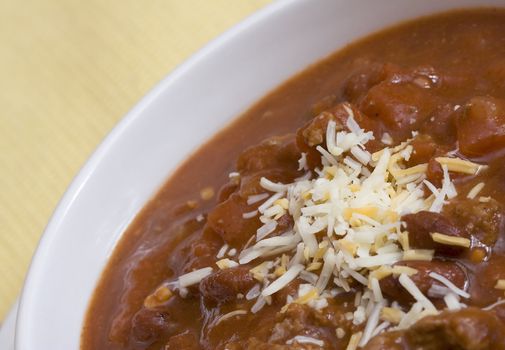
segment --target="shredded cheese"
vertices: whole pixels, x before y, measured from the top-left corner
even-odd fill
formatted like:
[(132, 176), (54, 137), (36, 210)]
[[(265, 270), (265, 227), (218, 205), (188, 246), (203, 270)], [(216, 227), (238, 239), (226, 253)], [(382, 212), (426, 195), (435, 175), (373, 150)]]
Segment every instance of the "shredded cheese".
[(495, 287), (495, 289), (505, 290), (505, 279), (501, 279), (497, 280)]
[(192, 285), (197, 284), (204, 278), (211, 274), (212, 272), (212, 268), (210, 267), (204, 267), (206, 268), (199, 269), (180, 276), (179, 276), (178, 280), (179, 284), (180, 287), (185, 288)]
[(405, 274), (401, 274), (399, 278), (399, 281), (402, 286), (426, 309), (431, 310), (436, 310), (435, 306), (432, 303), (427, 297), (422, 294), (422, 293), (412, 280)]
[(368, 318), (367, 324), (366, 325), (363, 331), (362, 336), (359, 341), (358, 346), (361, 347), (367, 344), (367, 342), (371, 339), (372, 335), (373, 332), (378, 325), (379, 321), (380, 312), (382, 308), (382, 303), (379, 302), (374, 305), (372, 310)]
[(483, 166), (475, 163), (458, 158), (442, 157), (438, 157), (434, 159), (442, 165), (446, 165), (449, 171), (458, 172), (471, 175), (475, 175)]
[(295, 279), (304, 268), (300, 263), (289, 268), (283, 275), (273, 282), (266, 288), (260, 293), (264, 296), (270, 296), (284, 287), (290, 282)]
[(312, 337), (306, 336), (298, 335), (286, 341), (286, 345), (291, 345), (295, 343), (304, 344), (312, 344), (321, 347), (325, 346), (324, 345), (324, 341)]
[(477, 184), (468, 192), (467, 197), (467, 198), (471, 199), (475, 199), (476, 197), (484, 187), (485, 186), (484, 182), (481, 182)]
[(450, 280), (443, 276), (439, 274), (434, 272), (430, 272), (429, 275), (432, 278), (442, 283), (443, 284), (455, 294), (460, 296), (464, 298), (470, 298), (470, 294), (454, 285)]
[(432, 260), (434, 255), (434, 251), (432, 250), (416, 249), (411, 249), (403, 252), (403, 261), (409, 261), (413, 260), (424, 261), (430, 261)]
[(448, 309), (454, 311), (461, 309), (461, 305), (459, 301), (459, 297), (455, 294), (451, 292), (451, 293), (446, 294), (443, 299), (446, 304)]
[(357, 332), (359, 333), (354, 333), (350, 338), (349, 342), (346, 348), (346, 350), (356, 350), (362, 336), (362, 332)]
[[(410, 139), (393, 147), (393, 138), (385, 132), (380, 139), (386, 147), (372, 154), (367, 149), (367, 143), (374, 138), (373, 133), (363, 130), (356, 121), (351, 106), (345, 105), (348, 116), (346, 123), (347, 130), (338, 130), (334, 120), (327, 125), (325, 143), (316, 146), (321, 158), (321, 167), (313, 170), (308, 168), (306, 154), (302, 152), (297, 167), (305, 173), (291, 183), (281, 183), (262, 177), (259, 183), (265, 192), (249, 196), (247, 200), (248, 210), (241, 215), (245, 219), (259, 220), (261, 225), (240, 252), (224, 245), (218, 252), (216, 265), (222, 269), (253, 263), (257, 260), (262, 261), (249, 271), (257, 282), (243, 297), (252, 304), (249, 311), (254, 314), (272, 302), (272, 296), (296, 279), (303, 281), (299, 286), (297, 295), (289, 295), (280, 312), (285, 312), (291, 304), (303, 304), (320, 311), (328, 305), (327, 299), (342, 293), (357, 290), (353, 311), (344, 316), (355, 325), (364, 325), (363, 331), (351, 335), (347, 350), (354, 350), (359, 346), (365, 346), (372, 337), (384, 331), (406, 328), (424, 316), (438, 312), (432, 302), (423, 294), (410, 277), (419, 272), (415, 269), (395, 263), (412, 260), (432, 261), (434, 250), (412, 249), (401, 216), (424, 211), (441, 212), (444, 205), (458, 194), (448, 172), (476, 175), (484, 166), (451, 156), (435, 158), (442, 165), (443, 177), (440, 189), (426, 179), (427, 164), (407, 165), (414, 151)], [(434, 283), (427, 294), (431, 297), (443, 298), (448, 309), (455, 310), (465, 306), (458, 299), (470, 296), (440, 274), (431, 273), (430, 277), (442, 284)], [(400, 285), (417, 300), (409, 310), (402, 310), (395, 301), (389, 300), (381, 289), (380, 280), (389, 276), (398, 279)], [(213, 271), (208, 267), (178, 277), (177, 286), (181, 293), (187, 287), (198, 283)], [(468, 248), (472, 245), (469, 239), (432, 232), (431, 236), (434, 242)], [(299, 334), (285, 343), (324, 345), (322, 340)], [(287, 232), (280, 232), (279, 219), (287, 214), (293, 221), (293, 227)], [(470, 190), (467, 197), (473, 199), (477, 197), (485, 184), (479, 183)], [(226, 319), (244, 314), (244, 310), (237, 310), (225, 315)], [(345, 331), (337, 327), (336, 334), (339, 339), (345, 337)], [(505, 290), (505, 279), (497, 282), (497, 288)], [(229, 260), (225, 255), (238, 257)], [(425, 188), (431, 193), (425, 196)], [(238, 172), (233, 178), (240, 179)], [(483, 196), (478, 201), (487, 201)]]
[(505, 299), (501, 299), (492, 304), (487, 306), (487, 307), (482, 308), (482, 310), (487, 311), (491, 310), (497, 306), (499, 306), (505, 304)]
[(224, 244), (220, 249), (215, 257), (219, 259), (223, 258), (229, 248), (229, 246), (228, 244)]
[(393, 324), (398, 324), (404, 316), (404, 312), (398, 308), (388, 307), (383, 307), (380, 314), (380, 319), (386, 321), (387, 321)]
[(216, 262), (216, 265), (221, 269), (225, 269), (238, 266), (239, 265), (238, 263), (227, 258), (225, 258)]
[(215, 321), (215, 325), (217, 325), (224, 321), (238, 316), (247, 314), (249, 312), (246, 310), (235, 310), (223, 315), (220, 317)]
[(468, 238), (452, 236), (434, 232), (436, 233), (430, 233), (431, 237), (435, 242), (447, 245), (458, 246), (466, 248), (470, 248), (471, 242)]

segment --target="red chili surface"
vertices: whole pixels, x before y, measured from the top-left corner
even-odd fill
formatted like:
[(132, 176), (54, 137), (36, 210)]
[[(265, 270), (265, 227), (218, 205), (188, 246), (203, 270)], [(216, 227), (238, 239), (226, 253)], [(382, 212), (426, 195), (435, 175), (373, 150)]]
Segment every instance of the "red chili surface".
[[(197, 285), (189, 288), (185, 297), (163, 287), (181, 275), (197, 269), (216, 265), (218, 251), (225, 244), (239, 253), (261, 225), (257, 217), (244, 219), (242, 215), (256, 209), (259, 204), (247, 204), (249, 196), (265, 192), (258, 183), (262, 176), (276, 182), (288, 183), (303, 174), (297, 169), (300, 152), (306, 152), (309, 166), (315, 169), (321, 161), (315, 147), (323, 142), (328, 121), (344, 122), (343, 102), (349, 103), (360, 126), (374, 132), (375, 138), (368, 146), (377, 150), (383, 148), (382, 137), (386, 131), (396, 145), (415, 134), (412, 143), (414, 150), (408, 166), (428, 163), (427, 178), (438, 186), (443, 178), (442, 169), (435, 158), (454, 150), (459, 157), (489, 166), (478, 176), (453, 174), (458, 196), (445, 205), (441, 213), (423, 211), (403, 217), (413, 249), (434, 249), (434, 260), (399, 262), (419, 271), (411, 278), (425, 294), (434, 282), (427, 275), (434, 271), (470, 293), (466, 308), (425, 317), (407, 329), (381, 333), (368, 342), (365, 349), (505, 349), (505, 306), (482, 309), (504, 297), (504, 291), (495, 288), (496, 280), (505, 279), (505, 238), (503, 214), (505, 202), (505, 10), (486, 9), (454, 12), (420, 19), (391, 28), (354, 43), (296, 76), (260, 101), (186, 161), (142, 211), (124, 234), (102, 276), (89, 307), (82, 335), (82, 349), (229, 349), (345, 349), (352, 334), (362, 330), (363, 325), (354, 325), (345, 315), (354, 310), (353, 302), (359, 287), (328, 300), (328, 306), (319, 310), (295, 303), (281, 313), (288, 295), (293, 295), (301, 281), (295, 280), (273, 296), (272, 303), (255, 314), (249, 312), (222, 321), (221, 316), (238, 309), (250, 309), (252, 302), (243, 297), (256, 283), (249, 264), (223, 270), (217, 269)], [(383, 293), (403, 306), (411, 305), (413, 299), (392, 275), (380, 281)], [(430, 238), (432, 232), (472, 239), (471, 249), (440, 244)], [(322, 340), (323, 345), (304, 343), (286, 344), (287, 340), (301, 334)], [(273, 235), (293, 227), (292, 217), (281, 217)], [(469, 199), (466, 193), (481, 181), (486, 185), (477, 198)], [(216, 188), (216, 196), (203, 199), (199, 191), (207, 187)], [(240, 178), (228, 178), (229, 172), (240, 172)], [(444, 303), (434, 298), (435, 306)]]

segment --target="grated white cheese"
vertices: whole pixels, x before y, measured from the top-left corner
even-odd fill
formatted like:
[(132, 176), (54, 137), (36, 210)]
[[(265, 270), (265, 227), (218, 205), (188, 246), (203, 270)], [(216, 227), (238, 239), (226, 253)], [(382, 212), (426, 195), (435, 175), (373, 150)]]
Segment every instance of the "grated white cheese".
[(435, 186), (429, 181), (427, 180), (423, 180), (423, 182), (426, 186), (433, 194), (435, 197), (439, 196), (439, 192)]
[(267, 303), (267, 302), (266, 298), (261, 295), (259, 295), (256, 301), (252, 307), (251, 308), (251, 312), (254, 314), (260, 311)]
[(309, 170), (307, 163), (307, 157), (306, 159), (307, 154), (303, 152), (302, 152), (299, 160), (298, 161), (299, 166), (298, 169), (299, 171), (304, 170)]
[(248, 197), (247, 202), (248, 205), (251, 205), (259, 202), (269, 197), (269, 194), (267, 193), (262, 193), (260, 194), (252, 195)]
[(448, 309), (453, 311), (462, 309), (461, 308), (461, 304), (460, 304), (458, 295), (455, 294), (451, 292), (446, 295), (445, 295), (443, 299), (446, 304)]
[(487, 196), (489, 197), (480, 196), (479, 198), (479, 202), (484, 203), (490, 202), (491, 198), (492, 197)]
[(267, 209), (272, 206), (273, 203), (277, 200), (281, 198), (282, 198), (283, 194), (284, 193), (280, 192), (273, 195), (269, 198), (262, 204), (258, 207), (258, 211), (261, 213), (262, 213)]
[(319, 339), (307, 336), (298, 335), (286, 341), (286, 345), (291, 345), (295, 343), (304, 344), (312, 344), (321, 347), (323, 347), (325, 342)]
[(355, 259), (355, 263), (356, 263), (358, 267), (372, 267), (386, 265), (391, 265), (401, 260), (403, 256), (403, 253), (386, 253), (384, 254), (359, 258)]
[(332, 154), (331, 154), (326, 150), (320, 146), (317, 146), (316, 149), (318, 151), (321, 153), (323, 161), (325, 161), (330, 164), (335, 166), (339, 164), (338, 163), (337, 161)]
[(385, 132), (384, 132), (382, 136), (381, 141), (382, 143), (389, 146), (393, 144), (393, 140), (389, 133)]
[(320, 293), (325, 289), (329, 281), (336, 263), (336, 258), (335, 253), (333, 248), (329, 248), (326, 252), (324, 258), (324, 263), (323, 268), (316, 283), (316, 287)]
[(300, 272), (304, 269), (304, 265), (298, 264), (289, 268), (283, 275), (273, 282), (266, 288), (260, 294), (265, 297), (273, 294), (283, 288), (298, 276)]
[(235, 310), (223, 315), (220, 317), (215, 321), (215, 325), (217, 325), (224, 321), (228, 319), (233, 318), (237, 316), (244, 315), (248, 313), (246, 310)]
[(404, 273), (402, 273), (399, 278), (399, 281), (402, 286), (426, 309), (435, 311), (436, 309), (435, 307), (429, 299), (425, 296), (422, 293), (412, 280), (411, 280), (409, 276)]
[(220, 249), (217, 254), (216, 257), (216, 258), (220, 259), (223, 258), (229, 248), (228, 244), (224, 244)]
[(258, 211), (257, 210), (253, 210), (253, 211), (243, 213), (242, 216), (245, 219), (250, 219), (256, 217), (258, 215)]
[(274, 232), (277, 226), (277, 222), (275, 221), (270, 221), (266, 223), (257, 230), (256, 236), (256, 240), (259, 241), (266, 237), (267, 236), (271, 233)]
[(410, 310), (404, 315), (403, 316), (400, 322), (397, 327), (397, 329), (405, 329), (409, 327), (421, 318), (421, 313), (423, 310), (423, 305), (419, 302), (415, 302), (412, 306)]
[(390, 322), (386, 321), (384, 321), (376, 327), (371, 336), (372, 338), (379, 334), (385, 330), (390, 326)]
[(479, 182), (481, 183), (476, 184), (469, 192), (467, 195), (467, 198), (471, 199), (475, 199), (476, 197), (484, 187), (485, 186), (484, 182)]
[(374, 277), (373, 276), (370, 280), (370, 282), (372, 289), (375, 301), (379, 303), (382, 303), (384, 300), (380, 286), (378, 279)]
[(261, 293), (261, 286), (258, 284), (257, 284), (249, 290), (245, 297), (247, 301), (248, 300), (251, 300), (257, 298)]
[(185, 274), (180, 276), (179, 276), (178, 280), (179, 284), (180, 287), (185, 288), (195, 284), (197, 284), (204, 278), (211, 274), (213, 270), (211, 267), (205, 267)]
[(357, 332), (359, 333), (355, 333), (352, 335), (346, 348), (346, 350), (356, 350), (358, 346), (358, 344), (362, 336), (362, 332)]
[(379, 321), (380, 312), (383, 306), (382, 303), (375, 303), (369, 317), (366, 325), (363, 331), (362, 337), (361, 338), (358, 344), (359, 347), (362, 347), (366, 345), (371, 338), (374, 330), (375, 330), (378, 325)]
[(231, 257), (235, 256), (237, 252), (236, 248), (233, 248), (229, 250), (227, 254), (227, 255)]
[(367, 151), (358, 146), (353, 146), (350, 151), (351, 153), (358, 161), (364, 165), (368, 165), (368, 164), (371, 160), (371, 154)]
[(443, 297), (451, 292), (451, 291), (449, 288), (433, 283), (427, 293), (429, 297), (434, 298), (443, 298)]
[(227, 258), (225, 258), (216, 262), (216, 265), (221, 269), (225, 269), (235, 267), (237, 267), (239, 264), (236, 262)]
[(263, 176), (260, 180), (260, 185), (265, 189), (272, 192), (282, 192), (286, 190), (288, 185), (283, 184), (279, 183), (275, 183), (271, 181), (264, 177)]
[(470, 294), (454, 285), (450, 280), (443, 276), (439, 274), (434, 272), (430, 272), (429, 275), (432, 278), (442, 283), (443, 284), (455, 294), (460, 296), (464, 298), (470, 298)]
[(494, 307), (499, 306), (505, 304), (505, 299), (502, 299), (492, 304), (487, 306), (487, 307), (482, 308), (482, 310), (487, 311), (492, 310)]

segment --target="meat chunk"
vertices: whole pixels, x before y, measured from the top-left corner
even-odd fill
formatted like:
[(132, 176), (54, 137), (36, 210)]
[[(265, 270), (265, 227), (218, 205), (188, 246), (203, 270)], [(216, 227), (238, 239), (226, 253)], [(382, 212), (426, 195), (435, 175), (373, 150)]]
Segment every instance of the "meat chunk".
[(316, 103), (312, 105), (311, 109), (311, 113), (314, 117), (318, 115), (328, 109), (329, 109), (334, 106), (337, 102), (337, 97), (334, 95), (329, 95), (317, 101)]
[(275, 182), (289, 183), (302, 174), (297, 170), (300, 153), (296, 145), (294, 135), (288, 135), (283, 137), (275, 137), (265, 141), (258, 145), (249, 148), (241, 154), (237, 162), (237, 169), (241, 174), (240, 178), (225, 186), (219, 194), (219, 204), (208, 214), (207, 221), (208, 227), (219, 235), (228, 244), (237, 248), (243, 246), (257, 230), (262, 225), (256, 216), (244, 220), (243, 214), (255, 210), (258, 205), (247, 205), (248, 196), (267, 192), (260, 184), (260, 179), (264, 177)]
[[(428, 167), (426, 173), (427, 180), (429, 181), (434, 185), (439, 188), (442, 187), (443, 178), (444, 176), (443, 169), (441, 165), (435, 158), (431, 158), (428, 163)], [(430, 191), (428, 195), (430, 195), (432, 191)]]
[(217, 205), (208, 215), (207, 223), (209, 227), (222, 237), (225, 242), (233, 246), (238, 247), (243, 245), (248, 241), (251, 236), (255, 234), (257, 229), (261, 226), (261, 222), (256, 217), (248, 219), (243, 219), (243, 214), (254, 209), (254, 208), (248, 205), (246, 199), (235, 193), (230, 196), (227, 200)]
[(217, 251), (221, 248), (222, 242), (217, 234), (207, 226), (204, 229), (193, 233), (193, 234), (185, 238), (183, 242), (179, 244), (170, 256), (168, 260), (168, 265), (176, 275), (181, 275), (200, 268), (211, 266), (214, 262)]
[(457, 131), (456, 122), (460, 113), (460, 109), (455, 110), (455, 106), (447, 103), (437, 106), (430, 118), (423, 123), (420, 128), (420, 132), (427, 133), (433, 136), (438, 143), (446, 145), (453, 145), (457, 139)]
[(403, 349), (422, 350), (445, 350), (449, 349), (460, 350), (505, 350), (505, 326), (494, 313), (471, 307), (456, 311), (445, 311), (438, 315), (425, 317), (406, 330), (384, 333), (375, 337), (365, 346), (363, 350), (399, 350)]
[(364, 59), (360, 59), (353, 63), (359, 67), (356, 72), (352, 74), (346, 83), (344, 89), (345, 98), (354, 103), (359, 103), (367, 93), (369, 89), (383, 81), (395, 81), (401, 78), (401, 68), (391, 63), (382, 64), (384, 63), (372, 62)]
[(323, 310), (323, 312), (317, 311), (306, 305), (290, 304), (285, 313), (278, 313), (276, 319), (276, 323), (271, 332), (268, 342), (284, 344), (297, 335), (303, 335), (318, 339), (324, 342), (323, 349), (332, 349), (332, 345), (337, 345), (340, 341), (336, 338), (334, 330), (337, 325), (348, 330), (349, 322), (345, 320), (341, 307), (336, 305), (330, 306), (327, 310)]
[(284, 342), (297, 335), (305, 332), (312, 328), (317, 331), (316, 323), (314, 319), (314, 311), (307, 306), (304, 305), (292, 304), (284, 314), (280, 315), (279, 319), (272, 331), (269, 341), (272, 342)]
[(297, 131), (297, 141), (299, 148), (306, 152), (310, 147), (314, 147), (325, 143), (327, 127), (330, 121), (334, 121), (336, 124), (336, 130), (337, 132), (345, 129), (346, 121), (349, 115), (342, 105), (340, 105), (332, 110), (323, 112), (310, 121), (306, 126)]
[(238, 190), (239, 185), (240, 181), (239, 180), (234, 178), (220, 188), (217, 198), (218, 199), (218, 203), (221, 203), (225, 201), (234, 193)]
[(284, 183), (291, 183), (294, 179), (300, 175), (298, 172), (282, 170), (278, 169), (269, 169), (256, 172), (252, 174), (246, 175), (242, 175), (240, 181), (239, 193), (243, 198), (247, 199), (249, 196), (267, 192), (261, 185), (260, 181), (262, 177), (264, 177), (273, 182)]
[(411, 143), (413, 150), (407, 165), (412, 166), (419, 164), (426, 163), (434, 156), (437, 151), (438, 146), (431, 136), (426, 134), (419, 134), (413, 139)]
[(420, 87), (413, 83), (397, 83), (383, 82), (372, 87), (360, 105), (360, 110), (371, 118), (375, 118), (383, 123), (402, 139), (410, 136), (411, 131), (416, 130), (430, 117), (437, 107), (438, 99), (428, 90)]
[(464, 107), (464, 111), (458, 121), (458, 136), (459, 148), (465, 155), (472, 156), (479, 156), (505, 148), (505, 101), (500, 99), (486, 96), (484, 97), (476, 97), (470, 100)]
[(423, 318), (406, 331), (405, 335), (408, 343), (412, 348), (417, 349), (443, 350), (448, 349), (473, 350), (501, 350), (505, 349), (505, 326), (495, 314), (475, 308), (467, 308), (456, 312), (451, 312), (447, 311), (437, 316), (430, 316)]
[(482, 202), (472, 199), (459, 199), (461, 200), (452, 201), (444, 207), (444, 212), (460, 225), (465, 231), (470, 233), (482, 243), (491, 246), (496, 242), (503, 229), (503, 210), (501, 205), (496, 200), (492, 199), (488, 202)]
[(148, 345), (160, 340), (164, 336), (174, 331), (176, 326), (171, 320), (170, 315), (168, 312), (161, 310), (142, 308), (135, 315), (132, 321), (132, 333), (136, 340), (146, 345)]
[(390, 331), (377, 336), (371, 339), (362, 350), (403, 350), (407, 347), (405, 346), (403, 337), (404, 333), (403, 331)]
[(373, 131), (377, 129), (377, 123), (361, 113), (359, 111), (355, 106), (347, 103), (342, 103), (328, 110), (323, 112), (313, 119), (306, 125), (297, 131), (297, 143), (300, 148), (306, 150), (306, 147), (313, 147), (324, 143), (328, 124), (331, 120), (337, 123), (336, 130), (339, 131), (346, 129), (346, 123), (349, 116), (349, 110), (351, 110), (356, 121), (360, 126), (362, 128), (369, 131)]
[(497, 300), (503, 298), (503, 290), (495, 289), (496, 282), (501, 279), (505, 279), (505, 257), (500, 255), (493, 255), (488, 261), (480, 263), (479, 265), (474, 267), (474, 271), (470, 275), (471, 279), (469, 292), (471, 296), (472, 305), (484, 307), (493, 303)]
[(407, 231), (409, 232), (409, 243), (412, 248), (427, 249), (433, 249), (438, 253), (446, 255), (453, 255), (461, 253), (466, 248), (442, 244), (433, 241), (430, 233), (439, 233), (451, 236), (468, 238), (471, 236), (457, 224), (458, 220), (453, 220), (451, 216), (447, 216), (437, 213), (425, 211), (420, 211), (420, 212), (403, 216), (402, 219), (406, 224)]
[[(352, 105), (342, 103), (328, 110), (323, 112), (314, 118), (307, 124), (297, 131), (297, 145), (301, 151), (307, 153), (307, 159), (309, 167), (313, 168), (320, 165), (320, 154), (316, 149), (317, 146), (322, 145), (326, 142), (326, 131), (329, 122), (333, 120), (336, 124), (336, 131), (347, 130), (346, 124), (349, 114), (348, 109), (352, 110), (355, 119), (362, 129), (374, 132), (374, 135), (382, 134), (380, 124), (369, 118)], [(373, 152), (380, 148), (378, 141), (370, 141), (366, 147)]]
[[(208, 214), (207, 221), (208, 227), (219, 235), (228, 245), (238, 248), (244, 246), (249, 239), (254, 235), (262, 224), (259, 220), (257, 216), (245, 219), (242, 214), (255, 210), (258, 204), (252, 205), (247, 205), (247, 200), (237, 193), (234, 193), (225, 201), (219, 204)], [(285, 232), (289, 229), (293, 227), (293, 220), (291, 216), (287, 215), (283, 215), (277, 221), (277, 226), (270, 236), (278, 235)]]
[[(434, 272), (443, 276), (460, 288), (464, 288), (466, 279), (465, 272), (456, 263), (449, 261), (434, 260), (432, 261), (408, 261), (399, 263), (396, 265), (412, 267), (418, 271), (410, 277), (424, 295), (429, 296), (428, 292), (433, 284), (440, 284), (428, 275), (429, 273)], [(404, 305), (414, 302), (414, 299), (406, 289), (401, 285), (396, 276), (391, 275), (380, 280), (380, 283), (383, 293)]]
[[(441, 187), (443, 176), (442, 166), (436, 161), (436, 157), (445, 155), (449, 151), (452, 146), (439, 144), (430, 134), (418, 134), (410, 143), (413, 148), (410, 158), (407, 162), (407, 166), (414, 166), (419, 164), (428, 163), (428, 168), (426, 174), (428, 180), (437, 187)], [(432, 194), (427, 188), (427, 195)], [(452, 177), (458, 176), (453, 174)]]
[(236, 299), (238, 293), (245, 294), (253, 287), (256, 282), (249, 270), (249, 268), (240, 266), (238, 267), (230, 268), (217, 271), (208, 276), (201, 281), (199, 289), (201, 294), (205, 300), (217, 303), (224, 303)]
[(301, 156), (296, 144), (294, 135), (293, 134), (280, 137), (273, 137), (264, 141), (258, 145), (246, 149), (239, 157), (237, 161), (237, 170), (242, 174), (249, 174), (268, 169), (282, 169), (286, 171), (296, 171), (298, 167), (298, 160)]

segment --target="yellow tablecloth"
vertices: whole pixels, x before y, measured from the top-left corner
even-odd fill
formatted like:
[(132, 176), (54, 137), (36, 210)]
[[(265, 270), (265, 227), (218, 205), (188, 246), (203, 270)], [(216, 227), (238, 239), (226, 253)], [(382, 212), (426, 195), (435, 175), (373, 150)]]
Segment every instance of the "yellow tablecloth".
[(96, 146), (113, 126), (149, 89), (178, 64), (211, 39), (259, 8), (267, 4), (270, 0), (30, 0), (20, 2), (15, 0), (0, 0), (0, 278), (0, 321), (19, 292), (31, 257), (40, 236), (52, 212), (67, 186)]

